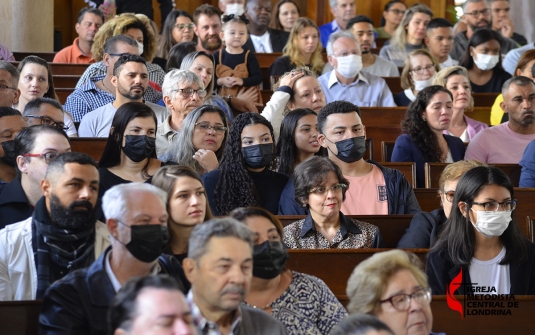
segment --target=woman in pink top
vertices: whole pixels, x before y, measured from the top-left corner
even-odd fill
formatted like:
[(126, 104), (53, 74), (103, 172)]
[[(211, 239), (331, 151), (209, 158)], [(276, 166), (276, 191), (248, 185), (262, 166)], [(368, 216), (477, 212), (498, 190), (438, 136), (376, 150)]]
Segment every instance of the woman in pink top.
[(471, 86), (467, 71), (464, 67), (458, 66), (452, 66), (444, 69), (437, 73), (433, 81), (433, 85), (439, 85), (444, 87), (450, 91), (453, 96), (453, 116), (449, 128), (443, 133), (458, 137), (464, 142), (468, 142), (479, 132), (484, 129), (489, 128), (487, 124), (477, 121), (466, 116), (464, 112), (470, 112), (474, 106), (474, 102), (471, 93)]

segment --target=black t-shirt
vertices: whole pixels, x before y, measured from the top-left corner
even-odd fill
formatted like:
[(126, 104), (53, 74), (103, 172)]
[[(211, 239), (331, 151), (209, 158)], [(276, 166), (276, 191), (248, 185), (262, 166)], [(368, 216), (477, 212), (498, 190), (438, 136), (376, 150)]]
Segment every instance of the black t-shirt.
[[(263, 78), (261, 69), (255, 54), (251, 51), (247, 57), (247, 67), (249, 74), (249, 78), (243, 78), (243, 86), (247, 87), (259, 85), (263, 82)], [(216, 68), (219, 63), (219, 53), (222, 52), (221, 56), (222, 58), (222, 63), (232, 69), (241, 64), (245, 63), (245, 57), (248, 50), (244, 50), (241, 54), (231, 54), (227, 52), (225, 48), (222, 49), (214, 54)], [(218, 78), (216, 74), (214, 74), (216, 84)]]
[(491, 79), (483, 85), (478, 85), (471, 82), (472, 92), (477, 93), (501, 92), (503, 84), (509, 79), (511, 78), (511, 75), (502, 69), (498, 68), (494, 68)]

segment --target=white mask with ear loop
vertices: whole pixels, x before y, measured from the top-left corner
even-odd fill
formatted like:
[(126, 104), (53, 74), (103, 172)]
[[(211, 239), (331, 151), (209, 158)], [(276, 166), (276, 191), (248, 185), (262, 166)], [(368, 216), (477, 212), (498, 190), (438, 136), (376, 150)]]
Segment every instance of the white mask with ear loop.
[(498, 63), (499, 61), (499, 56), (497, 55), (493, 55), (481, 54), (474, 51), (475, 57), (472, 53), (472, 58), (475, 64), (479, 69), (484, 71), (493, 69)]
[(239, 16), (243, 14), (244, 12), (244, 6), (243, 4), (236, 3), (232, 4), (228, 4), (226, 7), (225, 15), (229, 15), (233, 14)]
[(512, 219), (511, 212), (505, 211), (488, 212), (484, 211), (476, 211), (471, 208), (477, 215), (477, 219), (475, 224), (470, 220), (475, 229), (483, 235), (488, 238), (494, 237), (501, 236), (508, 226)]
[(136, 41), (138, 46), (139, 54), (140, 55), (142, 55), (144, 50), (144, 46), (143, 43), (142, 43), (138, 41)]

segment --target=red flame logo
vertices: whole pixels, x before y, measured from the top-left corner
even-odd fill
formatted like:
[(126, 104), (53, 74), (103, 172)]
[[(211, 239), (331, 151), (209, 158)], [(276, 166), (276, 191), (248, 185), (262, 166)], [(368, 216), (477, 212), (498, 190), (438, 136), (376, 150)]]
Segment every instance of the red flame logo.
[(461, 267), (459, 274), (454, 278), (453, 279), (449, 285), (449, 287), (446, 287), (446, 294), (447, 292), (446, 299), (447, 303), (450, 309), (454, 310), (459, 312), (462, 320), (464, 319), (463, 306), (454, 296), (454, 292), (462, 285), (462, 269)]

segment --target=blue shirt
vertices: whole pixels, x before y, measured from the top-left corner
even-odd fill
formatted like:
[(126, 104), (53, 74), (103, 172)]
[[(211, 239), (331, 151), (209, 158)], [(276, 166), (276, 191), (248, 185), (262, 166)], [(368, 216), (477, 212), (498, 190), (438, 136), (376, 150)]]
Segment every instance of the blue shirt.
[(336, 69), (319, 77), (318, 79), (326, 98), (327, 103), (340, 100), (347, 101), (355, 104), (360, 107), (396, 107), (392, 94), (385, 81), (380, 77), (364, 72), (359, 73), (355, 81), (347, 85), (341, 84), (336, 77)]
[(337, 20), (333, 20), (332, 22), (324, 24), (319, 27), (320, 36), (320, 40), (325, 49), (326, 48), (330, 35), (335, 32), (344, 30), (346, 29), (341, 28), (336, 21)]

